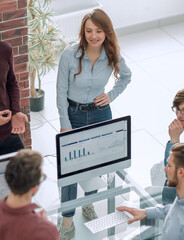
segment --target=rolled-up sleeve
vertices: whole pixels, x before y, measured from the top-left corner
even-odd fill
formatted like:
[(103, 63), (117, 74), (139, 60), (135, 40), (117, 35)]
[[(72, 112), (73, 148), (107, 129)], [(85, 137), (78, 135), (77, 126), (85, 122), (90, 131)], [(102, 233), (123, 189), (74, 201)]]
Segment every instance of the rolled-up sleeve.
[(61, 128), (66, 129), (71, 127), (71, 125), (68, 114), (68, 102), (67, 97), (68, 93), (69, 75), (69, 60), (70, 56), (69, 53), (68, 48), (66, 48), (61, 55), (59, 65), (57, 79), (57, 102), (57, 106), (60, 118), (60, 124)]
[(119, 75), (119, 79), (116, 81), (114, 86), (112, 90), (111, 90), (107, 93), (111, 100), (111, 102), (121, 94), (125, 89), (130, 82), (131, 80), (131, 75), (132, 75), (130, 70), (126, 64), (124, 59), (120, 56), (119, 67), (120, 68)]
[(166, 205), (162, 205), (160, 204), (154, 207), (147, 208), (145, 209), (146, 211), (146, 215), (148, 219), (165, 219), (166, 216), (169, 211), (171, 205), (170, 204)]

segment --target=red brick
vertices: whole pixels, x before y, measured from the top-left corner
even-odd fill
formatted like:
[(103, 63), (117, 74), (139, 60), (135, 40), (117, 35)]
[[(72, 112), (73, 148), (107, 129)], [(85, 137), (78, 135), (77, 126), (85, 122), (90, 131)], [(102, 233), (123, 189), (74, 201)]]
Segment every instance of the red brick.
[(18, 55), (18, 47), (14, 47), (13, 50), (13, 54), (14, 56)]
[(27, 71), (27, 64), (26, 63), (22, 63), (22, 64), (15, 65), (14, 70), (15, 68), (15, 73), (19, 73)]
[(29, 87), (29, 80), (25, 81), (24, 82), (24, 87), (27, 88)]
[(3, 15), (3, 21), (5, 21), (18, 18), (26, 17), (27, 15), (27, 9), (25, 8), (26, 9), (21, 9), (9, 12), (4, 12)]
[(17, 29), (9, 30), (2, 33), (2, 38), (3, 40), (8, 39), (15, 37), (24, 36), (22, 35), (27, 35), (28, 33), (28, 29), (26, 28), (19, 28)]
[(0, 31), (5, 31), (11, 29), (19, 28), (22, 27), (27, 26), (27, 18), (23, 18), (19, 19), (10, 21), (8, 21), (0, 23)]
[(18, 64), (27, 62), (28, 60), (28, 56), (26, 53), (25, 55), (21, 55), (14, 57), (14, 64)]
[(31, 144), (31, 134), (30, 133), (25, 135), (26, 131), (25, 133), (20, 135), (22, 140), (23, 140), (25, 146), (30, 146)]
[(24, 82), (20, 81), (19, 84), (20, 91), (21, 90), (25, 89), (24, 88)]
[(23, 79), (22, 81), (20, 77), (19, 87), (22, 89), (30, 88), (29, 87), (29, 80), (23, 81)]
[(23, 45), (26, 44), (28, 44), (28, 36), (24, 36), (23, 39)]
[(0, 0), (2, 4), (3, 3), (12, 2), (14, 0)]
[(32, 146), (30, 145), (26, 146), (26, 143), (24, 143), (25, 148), (28, 149), (32, 149)]
[[(25, 139), (26, 138), (29, 138), (30, 137), (30, 133), (29, 128), (24, 134)], [(27, 124), (26, 123), (26, 125), (27, 125)]]
[(9, 42), (13, 47), (22, 45), (22, 37), (19, 38), (9, 39), (6, 41)]
[(2, 22), (3, 16), (1, 12), (0, 15), (0, 22)]
[(21, 106), (24, 106), (22, 107), (26, 106), (30, 106), (30, 99), (28, 98), (24, 99), (21, 99)]
[[(27, 116), (30, 122), (30, 107), (28, 106), (23, 108), (22, 109), (22, 110)], [(30, 130), (29, 128), (30, 127), (26, 125), (26, 131), (27, 129)]]
[(29, 53), (28, 52), (28, 46), (27, 45), (23, 45), (19, 47), (19, 54)]
[(20, 76), (20, 80), (23, 80), (21, 81), (26, 80), (27, 80), (29, 76), (29, 73), (27, 72), (23, 73), (21, 73)]
[(28, 139), (24, 139), (27, 141), (28, 140), (29, 142), (31, 133), (29, 131), (27, 134), (27, 130), (24, 134), (24, 137)]
[[(28, 123), (30, 122), (26, 123), (25, 128), (30, 134), (30, 128), (29, 127), (30, 123)], [(24, 107), (25, 110), (30, 110), (30, 108), (28, 107)], [(26, 114), (29, 119), (30, 116), (30, 112), (27, 114)]]
[(26, 141), (24, 143), (26, 149), (31, 149), (32, 148), (31, 145), (32, 144), (31, 137), (28, 141), (26, 138)]
[(4, 2), (5, 3), (1, 3), (0, 6), (0, 11), (1, 13), (7, 11), (7, 9), (10, 11), (16, 10), (17, 8), (17, 1), (12, 1), (8, 3), (8, 0), (6, 1), (0, 0)]
[(30, 93), (29, 89), (23, 89), (25, 90), (21, 90), (21, 98), (24, 98), (29, 97)]
[(31, 135), (30, 133), (27, 133), (27, 131), (25, 131), (24, 136), (24, 142), (28, 145), (30, 145), (30, 143), (31, 137), (30, 139)]
[(21, 8), (23, 8), (27, 7), (27, 0), (18, 0), (18, 6), (19, 10)]

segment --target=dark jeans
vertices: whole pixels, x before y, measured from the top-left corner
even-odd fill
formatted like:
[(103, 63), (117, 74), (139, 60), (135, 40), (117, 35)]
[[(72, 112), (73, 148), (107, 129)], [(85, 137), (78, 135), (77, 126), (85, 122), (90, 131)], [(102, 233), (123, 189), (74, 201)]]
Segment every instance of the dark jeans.
[(11, 134), (10, 136), (3, 141), (0, 141), (0, 155), (6, 154), (8, 153), (15, 152), (23, 148), (24, 148), (23, 142), (22, 141), (19, 135), (17, 134)]
[[(82, 111), (78, 109), (78, 107), (69, 106), (68, 110), (69, 118), (71, 122), (72, 126), (73, 129), (104, 121), (112, 119), (112, 115), (111, 110), (109, 105), (107, 105), (102, 107), (98, 107), (94, 109), (86, 111)], [(61, 202), (64, 202), (78, 198), (77, 197), (77, 183), (75, 184), (69, 185), (62, 188), (61, 195)], [(65, 217), (73, 217), (75, 213), (75, 209), (72, 209), (67, 212), (63, 212), (62, 215)], [(98, 191), (94, 191), (86, 193), (85, 192), (85, 196), (92, 194), (97, 192)]]

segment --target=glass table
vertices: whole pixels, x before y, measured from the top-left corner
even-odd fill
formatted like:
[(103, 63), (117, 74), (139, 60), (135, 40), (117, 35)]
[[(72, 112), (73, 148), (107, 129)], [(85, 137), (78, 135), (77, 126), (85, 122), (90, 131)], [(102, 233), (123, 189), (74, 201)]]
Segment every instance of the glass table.
[[(94, 203), (95, 208), (97, 213), (101, 216), (105, 215), (114, 211), (115, 207), (123, 205), (139, 208), (151, 207), (157, 204), (162, 204), (164, 196), (166, 197), (165, 201), (167, 200), (171, 202), (168, 197), (170, 193), (171, 188), (166, 187), (162, 186), (151, 186), (144, 188), (139, 185), (127, 172), (126, 170), (122, 170), (115, 173), (113, 180), (109, 182), (107, 174), (101, 177), (108, 182), (108, 188), (100, 189), (97, 194), (90, 195), (86, 197), (79, 197), (78, 199), (67, 202), (59, 206), (46, 209), (50, 220), (53, 221), (55, 216), (55, 223), (57, 220), (57, 213), (68, 210), (75, 207), (76, 209), (76, 214), (74, 218), (75, 225), (76, 229), (76, 237), (73, 239), (77, 239), (84, 240), (82, 239), (95, 240), (101, 239), (105, 240), (142, 239), (157, 239), (161, 239), (162, 230), (163, 224), (163, 220), (151, 220), (145, 219), (134, 223), (129, 225), (126, 223), (121, 224), (117, 226), (101, 232), (94, 234), (89, 231), (84, 225), (84, 218), (82, 217), (81, 206), (91, 203)], [(171, 197), (173, 193), (171, 190)], [(175, 195), (175, 189), (174, 192)]]
[[(51, 158), (47, 161), (45, 161), (43, 171), (47, 174), (48, 178), (42, 185), (33, 200), (46, 209), (49, 219), (56, 224), (58, 216), (64, 210), (76, 207), (76, 213), (74, 217), (74, 221), (76, 230), (76, 235), (74, 240), (105, 240), (140, 239), (160, 239), (161, 237), (163, 222), (162, 220), (142, 220), (129, 225), (127, 224), (121, 224), (113, 228), (94, 234), (91, 233), (84, 225), (85, 220), (82, 215), (81, 207), (88, 203), (93, 203), (98, 216), (100, 217), (114, 211), (115, 207), (120, 206), (127, 202), (138, 208), (150, 207), (162, 203), (163, 193), (163, 189), (166, 178), (165, 177), (163, 161), (164, 151), (164, 146), (157, 141), (157, 140), (144, 130), (134, 131), (132, 134), (132, 164), (130, 168), (117, 172), (113, 181), (109, 181), (109, 178), (105, 175), (101, 177), (107, 182), (109, 191), (106, 192), (107, 188), (99, 189), (98, 193), (85, 197), (82, 189), (78, 186), (78, 199), (73, 202), (60, 204), (60, 194), (57, 185), (57, 175), (56, 158)], [(168, 194), (166, 188), (164, 200), (164, 204), (173, 201)], [(140, 142), (140, 138), (144, 139), (144, 143), (137, 144)]]

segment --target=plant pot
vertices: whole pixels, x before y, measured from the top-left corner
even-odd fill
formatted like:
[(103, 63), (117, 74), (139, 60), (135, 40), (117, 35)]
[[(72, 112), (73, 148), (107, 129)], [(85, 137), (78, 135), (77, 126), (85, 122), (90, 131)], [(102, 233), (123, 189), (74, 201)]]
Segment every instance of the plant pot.
[(42, 89), (40, 94), (38, 93), (38, 89), (36, 89), (37, 94), (36, 94), (37, 96), (33, 98), (34, 97), (30, 97), (30, 111), (36, 112), (40, 111), (44, 109), (44, 96), (45, 94), (43, 90)]

